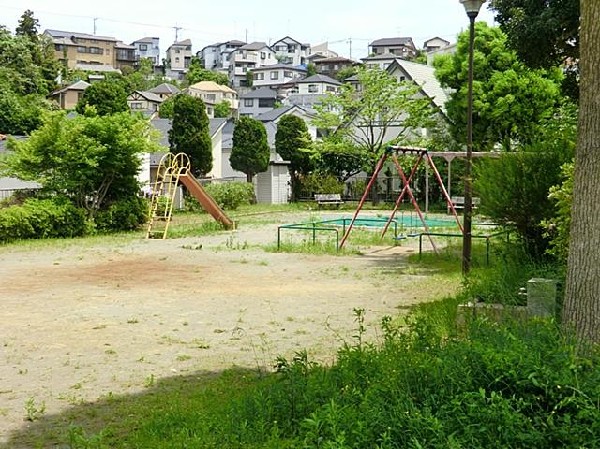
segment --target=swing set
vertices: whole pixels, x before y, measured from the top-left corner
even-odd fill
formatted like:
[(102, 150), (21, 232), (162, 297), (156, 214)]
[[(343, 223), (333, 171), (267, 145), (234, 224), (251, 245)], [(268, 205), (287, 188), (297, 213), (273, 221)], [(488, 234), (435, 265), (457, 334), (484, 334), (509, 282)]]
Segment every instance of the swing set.
[[(462, 234), (464, 231), (453, 203), (445, 187), (442, 179), (427, 149), (415, 147), (388, 146), (376, 165), (374, 172), (368, 183), (351, 221), (347, 228), (338, 247), (341, 249), (350, 235), (354, 224), (372, 188), (388, 157), (391, 157), (402, 182), (403, 187), (396, 200), (394, 209), (383, 229), (381, 236), (385, 235), (397, 212), (405, 195), (409, 198), (417, 215), (422, 223), (434, 251), (437, 255), (437, 248), (430, 234), (429, 229), (424, 216), (413, 194), (410, 184), (419, 166), (425, 161), (432, 170), (439, 185), (450, 210), (453, 215)], [(398, 160), (398, 156), (416, 156), (416, 159), (408, 176), (407, 177)], [(418, 235), (414, 233), (410, 235)]]

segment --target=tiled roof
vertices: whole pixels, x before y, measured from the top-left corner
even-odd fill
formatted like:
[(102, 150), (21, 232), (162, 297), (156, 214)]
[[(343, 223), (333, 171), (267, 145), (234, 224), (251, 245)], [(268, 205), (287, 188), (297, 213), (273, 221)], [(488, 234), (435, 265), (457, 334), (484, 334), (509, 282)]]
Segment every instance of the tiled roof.
[(396, 37), (394, 38), (384, 38), (373, 41), (368, 45), (372, 46), (386, 46), (407, 45), (414, 46), (413, 42), (411, 37)]
[(216, 91), (225, 93), (236, 94), (236, 91), (227, 86), (221, 85), (213, 81), (201, 81), (192, 85), (187, 89), (193, 90), (197, 90), (207, 92), (212, 92)]
[(320, 74), (316, 74), (296, 82), (297, 84), (304, 83), (326, 83), (340, 86), (342, 83), (328, 76)]
[(161, 97), (154, 93), (149, 91), (136, 91), (131, 95), (135, 94), (139, 95), (146, 100), (149, 101), (156, 103), (161, 103), (164, 101)]
[(431, 99), (433, 103), (443, 111), (445, 111), (445, 105), (449, 98), (447, 93), (442, 87), (440, 83), (435, 76), (435, 69), (431, 66), (411, 62), (398, 58), (393, 64), (388, 67), (388, 71), (392, 71), (396, 64), (405, 71), (411, 79), (413, 81), (420, 86), (422, 91)]
[(87, 82), (82, 80), (80, 80), (53, 92), (52, 91), (52, 95), (58, 94), (66, 92), (70, 90), (78, 90), (82, 91), (86, 89), (91, 85)]
[(258, 98), (256, 99), (269, 98), (277, 98), (277, 92), (269, 87), (263, 87), (265, 86), (252, 90), (240, 96), (241, 99)]
[(113, 41), (117, 41), (117, 39), (113, 37), (92, 35), (90, 34), (73, 32), (69, 31), (62, 31), (58, 30), (46, 29), (45, 32), (54, 38), (67, 38), (69, 39), (73, 37), (77, 38), (86, 39), (102, 40)]
[(158, 37), (146, 37), (142, 38), (133, 42), (134, 43), (153, 43), (154, 40), (159, 39)]
[(266, 43), (264, 42), (252, 42), (240, 47), (240, 50), (260, 50), (263, 48), (268, 47)]
[(173, 85), (169, 83), (163, 83), (149, 90), (149, 92), (151, 92), (155, 94), (175, 94), (180, 93), (180, 89)]

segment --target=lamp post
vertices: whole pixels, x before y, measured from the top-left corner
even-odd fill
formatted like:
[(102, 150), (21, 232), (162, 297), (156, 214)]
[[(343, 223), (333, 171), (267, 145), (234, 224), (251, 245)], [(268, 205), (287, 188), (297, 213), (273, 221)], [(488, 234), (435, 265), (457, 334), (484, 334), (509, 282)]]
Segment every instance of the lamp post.
[(467, 127), (467, 140), (466, 167), (464, 183), (463, 235), (462, 271), (464, 276), (469, 273), (471, 266), (472, 240), (472, 161), (473, 139), (473, 64), (475, 21), (481, 7), (486, 0), (459, 0), (464, 7), (470, 21), (469, 36), (468, 88)]

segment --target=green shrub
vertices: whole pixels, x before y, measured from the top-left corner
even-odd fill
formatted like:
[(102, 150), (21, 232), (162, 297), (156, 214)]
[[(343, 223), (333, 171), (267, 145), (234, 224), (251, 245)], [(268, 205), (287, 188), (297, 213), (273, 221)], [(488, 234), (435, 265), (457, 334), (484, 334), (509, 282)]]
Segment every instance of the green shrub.
[[(211, 196), (220, 207), (225, 210), (234, 210), (243, 205), (251, 204), (254, 200), (254, 189), (253, 184), (245, 182), (228, 182), (224, 183), (212, 183), (204, 186), (206, 193)], [(203, 210), (195, 198), (188, 196), (186, 199), (186, 210), (193, 211)]]
[(338, 194), (342, 195), (344, 192), (344, 183), (338, 180), (335, 176), (327, 174), (314, 173), (306, 176), (301, 179), (301, 190), (306, 197), (313, 198), (315, 193), (332, 194)]
[(77, 208), (66, 199), (58, 198), (54, 199), (28, 199), (20, 206), (11, 206), (0, 210), (0, 242), (7, 242), (22, 239), (59, 238), (80, 236), (85, 233), (85, 212)]
[(133, 196), (128, 198), (122, 199), (112, 203), (107, 209), (99, 211), (96, 215), (94, 219), (97, 230), (103, 232), (128, 231), (137, 229), (147, 221), (148, 211), (148, 202), (143, 198), (137, 196)]

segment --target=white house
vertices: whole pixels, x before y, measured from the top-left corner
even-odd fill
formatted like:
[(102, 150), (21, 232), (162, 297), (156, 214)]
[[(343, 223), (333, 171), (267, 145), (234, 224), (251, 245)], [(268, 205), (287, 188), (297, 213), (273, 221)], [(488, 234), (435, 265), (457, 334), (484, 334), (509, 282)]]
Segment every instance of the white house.
[(277, 64), (277, 60), (273, 49), (263, 42), (253, 42), (240, 47), (232, 52), (230, 56), (229, 77), (231, 86), (235, 88), (244, 87), (250, 87), (248, 80), (248, 73), (251, 73), (259, 67)]
[(308, 58), (311, 53), (311, 48), (310, 44), (304, 44), (288, 36), (286, 36), (272, 44), (272, 48), (274, 49), (278, 62), (283, 64), (298, 65), (304, 65), (308, 64)]
[(173, 43), (167, 50), (166, 55), (167, 67), (167, 77), (178, 79), (183, 79), (185, 73), (186, 73), (191, 61), (192, 55), (192, 43), (190, 39), (187, 39), (182, 41)]
[(438, 50), (447, 46), (450, 45), (450, 42), (446, 40), (439, 37), (434, 37), (425, 41), (423, 45), (423, 50), (427, 52)]
[(302, 66), (293, 66), (286, 64), (277, 64), (273, 65), (259, 67), (253, 70), (253, 86), (258, 87), (265, 86), (269, 86), (276, 89), (283, 86), (297, 81), (305, 77), (307, 72), (306, 68)]
[(214, 118), (214, 109), (216, 105), (222, 102), (228, 102), (230, 107), (232, 116), (237, 117), (239, 105), (238, 95), (236, 91), (227, 86), (220, 85), (213, 81), (201, 81), (190, 86), (186, 89), (186, 93), (202, 99), (205, 104), (207, 114), (210, 118)]
[(163, 100), (160, 96), (154, 93), (147, 91), (135, 91), (127, 97), (127, 101), (128, 105), (132, 111), (140, 112), (151, 113), (157, 112)]
[(384, 38), (375, 40), (369, 44), (369, 54), (374, 56), (386, 54), (391, 54), (396, 56), (394, 57), (405, 58), (411, 58), (417, 55), (417, 50), (411, 37), (395, 37), (393, 38)]
[(231, 54), (236, 50), (245, 45), (247, 43), (237, 40), (229, 40), (231, 41), (217, 43), (206, 46), (195, 55), (203, 62), (204, 68), (217, 71), (222, 71), (228, 74), (231, 58)]
[(159, 37), (145, 37), (135, 41), (131, 45), (135, 47), (135, 54), (137, 59), (147, 58), (152, 60), (153, 65), (160, 65), (161, 61), (160, 58)]
[(246, 116), (255, 117), (263, 113), (268, 112), (274, 109), (279, 98), (276, 90), (265, 86), (248, 91), (240, 96), (239, 111), (239, 116)]
[(361, 58), (366, 68), (378, 68), (382, 70), (386, 70), (388, 66), (392, 64), (397, 58), (394, 54), (388, 53), (380, 54), (363, 58)]
[(286, 105), (296, 105), (308, 110), (313, 109), (315, 105), (321, 102), (326, 95), (331, 94), (336, 94), (339, 90), (342, 84), (338, 81), (327, 76), (318, 74), (298, 81), (297, 80), (290, 94), (282, 101)]

